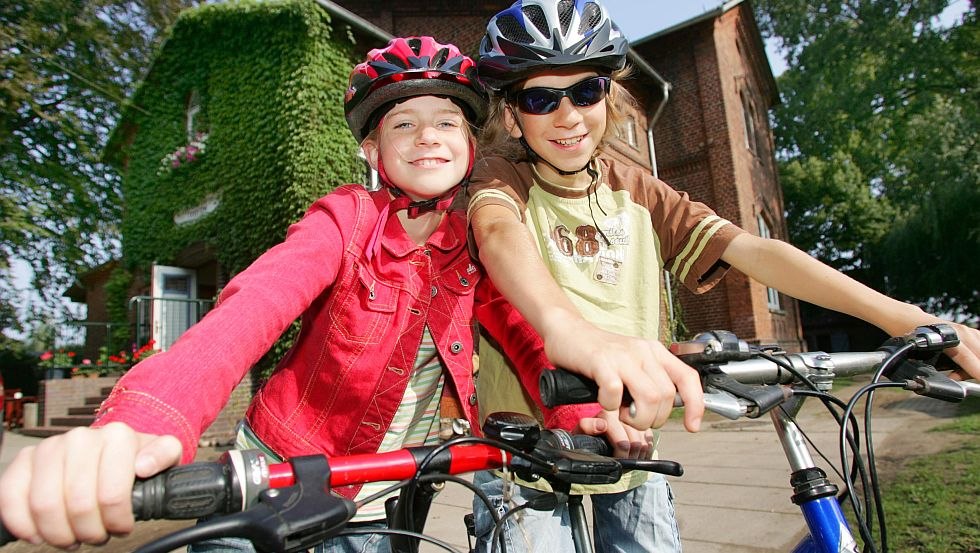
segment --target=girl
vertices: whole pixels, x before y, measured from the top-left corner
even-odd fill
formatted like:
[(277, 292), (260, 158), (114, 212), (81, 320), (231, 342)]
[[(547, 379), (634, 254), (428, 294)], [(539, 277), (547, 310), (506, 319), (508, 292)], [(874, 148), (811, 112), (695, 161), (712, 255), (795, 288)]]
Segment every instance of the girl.
[[(295, 342), (249, 407), (237, 441), (241, 447), (259, 447), (278, 459), (310, 454), (343, 455), (378, 452), (431, 442), (438, 437), (441, 399), (460, 406), (467, 421), (477, 424), (472, 365), (473, 339), (471, 327), (473, 292), (482, 275), (467, 253), (464, 216), (449, 207), (472, 169), (476, 144), (470, 127), (485, 116), (486, 98), (475, 80), (474, 62), (452, 45), (440, 44), (429, 37), (395, 38), (354, 68), (344, 102), (348, 125), (385, 187), (372, 193), (356, 185), (343, 186), (315, 202), (301, 221), (289, 228), (286, 238), (230, 281), (219, 297), (218, 306), (164, 353), (148, 358), (125, 375), (101, 407), (94, 428), (74, 430), (21, 452), (0, 480), (0, 510), (6, 528), (21, 539), (63, 547), (105, 541), (109, 535), (131, 532), (134, 524), (129, 497), (134, 476), (147, 477), (178, 462), (193, 461), (198, 438), (212, 421), (239, 380), (298, 316), (303, 326)], [(387, 551), (387, 538), (377, 535), (332, 539), (321, 546), (324, 551)], [(360, 512), (355, 520), (382, 525), (383, 500)], [(335, 491), (347, 497), (363, 497), (377, 490), (351, 486)], [(250, 550), (250, 543), (203, 545), (204, 550)]]
[[(608, 409), (617, 408), (624, 385), (636, 400), (633, 408), (597, 415), (605, 424), (617, 418), (639, 429), (661, 426), (666, 421), (676, 391), (685, 400), (685, 426), (696, 432), (703, 409), (697, 374), (659, 344), (659, 273), (665, 267), (696, 293), (710, 289), (733, 266), (761, 283), (795, 297), (864, 319), (897, 336), (918, 325), (940, 321), (913, 306), (892, 300), (823, 265), (788, 244), (751, 235), (638, 168), (626, 166), (602, 155), (602, 148), (615, 131), (620, 103), (630, 101), (618, 80), (622, 78), (629, 45), (599, 1), (520, 0), (490, 19), (477, 62), (480, 80), (494, 92), (482, 142), (502, 155), (482, 160), (474, 171), (468, 214), (479, 256), (495, 286), (541, 332), (550, 361), (593, 377), (600, 385), (600, 402)], [(592, 496), (598, 551), (676, 551), (680, 549), (670, 490), (663, 478), (655, 475), (640, 485), (638, 479), (624, 478), (617, 487)], [(527, 510), (522, 532), (507, 532), (515, 550), (551, 551), (568, 549), (567, 516), (541, 516)], [(514, 377), (497, 352), (481, 343), (479, 393), (482, 409), (492, 413), (505, 400), (514, 411)], [(975, 376), (980, 374), (980, 332), (955, 324), (963, 344), (953, 352), (959, 365)], [(633, 434), (623, 438), (620, 455), (648, 455), (650, 436)], [(526, 388), (536, 381), (542, 366), (513, 361)], [(479, 533), (491, 530), (481, 502), (475, 502)], [(503, 483), (479, 474), (485, 491), (500, 492)], [(538, 492), (519, 486), (514, 501)]]

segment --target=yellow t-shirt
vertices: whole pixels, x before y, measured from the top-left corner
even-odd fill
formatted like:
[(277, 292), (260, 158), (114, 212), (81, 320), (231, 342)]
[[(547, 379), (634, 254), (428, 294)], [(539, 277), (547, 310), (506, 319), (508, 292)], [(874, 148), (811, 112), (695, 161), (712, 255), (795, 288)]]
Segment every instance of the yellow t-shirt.
[[(588, 190), (569, 189), (543, 179), (529, 163), (512, 163), (500, 158), (487, 158), (476, 166), (471, 185), (470, 215), (486, 204), (503, 205), (513, 210), (530, 230), (545, 265), (582, 315), (596, 326), (615, 333), (657, 340), (661, 337), (661, 274), (664, 267), (696, 293), (708, 290), (723, 276), (728, 267), (719, 259), (730, 241), (742, 230), (703, 206), (638, 168), (619, 165), (613, 160), (599, 158), (594, 165), (599, 177)], [(477, 390), (482, 416), (495, 411), (509, 410), (541, 416), (520, 385), (517, 375), (498, 349), (485, 339), (480, 342)], [(592, 493), (606, 493), (633, 488), (646, 480), (648, 474), (637, 471), (613, 485), (582, 487)]]

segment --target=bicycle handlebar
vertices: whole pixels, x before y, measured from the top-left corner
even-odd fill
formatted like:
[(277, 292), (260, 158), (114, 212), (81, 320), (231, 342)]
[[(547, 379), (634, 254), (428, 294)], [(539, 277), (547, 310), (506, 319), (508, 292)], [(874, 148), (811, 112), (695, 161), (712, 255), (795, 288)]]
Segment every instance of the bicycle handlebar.
[[(828, 391), (834, 378), (874, 372), (901, 346), (907, 346), (921, 358), (959, 344), (955, 332), (946, 324), (918, 328), (907, 336), (888, 341), (878, 351), (829, 353), (820, 352), (786, 353), (751, 347), (728, 331), (703, 332), (690, 341), (674, 343), (670, 348), (675, 355), (699, 371), (705, 388), (704, 402), (706, 408), (733, 420), (742, 416), (756, 417), (787, 399), (793, 392), (787, 388), (768, 385), (801, 383), (798, 374)], [(957, 402), (970, 395), (980, 395), (980, 384), (954, 381), (937, 372), (930, 366), (910, 359), (886, 374), (890, 380), (905, 380), (909, 390), (938, 399)], [(547, 407), (597, 401), (598, 387), (592, 380), (559, 368), (542, 372), (540, 383), (542, 401)], [(629, 405), (633, 400), (628, 390), (624, 389), (622, 404)], [(678, 395), (673, 403), (676, 408), (684, 405)]]
[[(134, 516), (138, 520), (163, 519), (195, 519), (221, 514), (238, 513), (242, 516), (237, 526), (270, 526), (267, 530), (252, 529), (249, 538), (274, 550), (295, 548), (332, 534), (355, 514), (354, 503), (326, 493), (333, 487), (373, 482), (410, 480), (423, 472), (451, 475), (508, 467), (529, 480), (544, 478), (558, 488), (575, 484), (606, 484), (618, 481), (624, 470), (644, 470), (679, 476), (684, 472), (678, 463), (662, 460), (615, 459), (607, 457), (613, 451), (605, 439), (597, 436), (575, 435), (559, 430), (541, 430), (532, 417), (514, 413), (499, 413), (490, 416), (483, 430), (496, 439), (460, 438), (439, 446), (424, 446), (379, 453), (332, 457), (317, 455), (293, 458), (283, 463), (268, 463), (265, 455), (255, 450), (229, 450), (214, 462), (200, 462), (174, 467), (152, 477), (135, 481), (132, 495)], [(283, 526), (288, 518), (282, 514), (288, 508), (302, 522)], [(0, 525), (0, 546), (15, 539)], [(303, 541), (289, 541), (300, 535)], [(296, 507), (305, 503), (316, 507)], [(286, 502), (280, 495), (293, 498)]]

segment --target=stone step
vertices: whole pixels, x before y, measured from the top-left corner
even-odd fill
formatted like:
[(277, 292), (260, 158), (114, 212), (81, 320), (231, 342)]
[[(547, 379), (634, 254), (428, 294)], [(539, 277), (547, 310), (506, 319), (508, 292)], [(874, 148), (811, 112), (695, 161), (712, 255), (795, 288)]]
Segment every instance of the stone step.
[(90, 416), (95, 413), (95, 408), (91, 404), (86, 406), (78, 407), (72, 407), (68, 408), (68, 415), (73, 415)]
[(89, 406), (96, 406), (100, 405), (106, 399), (107, 395), (102, 396), (89, 396), (84, 399), (84, 405)]
[(74, 415), (59, 417), (51, 417), (50, 421), (52, 426), (74, 427), (81, 426), (89, 426), (95, 419), (94, 413), (87, 415)]
[(39, 427), (27, 428), (22, 427), (17, 429), (17, 433), (28, 436), (44, 438), (64, 433), (75, 427), (69, 426), (37, 426)]

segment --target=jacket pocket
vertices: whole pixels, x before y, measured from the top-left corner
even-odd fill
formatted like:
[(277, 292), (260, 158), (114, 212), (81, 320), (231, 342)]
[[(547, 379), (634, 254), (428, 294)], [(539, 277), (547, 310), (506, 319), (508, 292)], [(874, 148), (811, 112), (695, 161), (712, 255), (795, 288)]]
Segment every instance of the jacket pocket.
[(482, 274), (477, 265), (467, 259), (455, 263), (441, 273), (440, 278), (444, 287), (453, 293), (458, 296), (472, 295), (480, 279)]
[(342, 336), (353, 342), (375, 344), (380, 341), (396, 310), (398, 298), (398, 289), (381, 281), (366, 267), (359, 267), (357, 277), (351, 284), (346, 297), (334, 304), (332, 319), (335, 326)]

